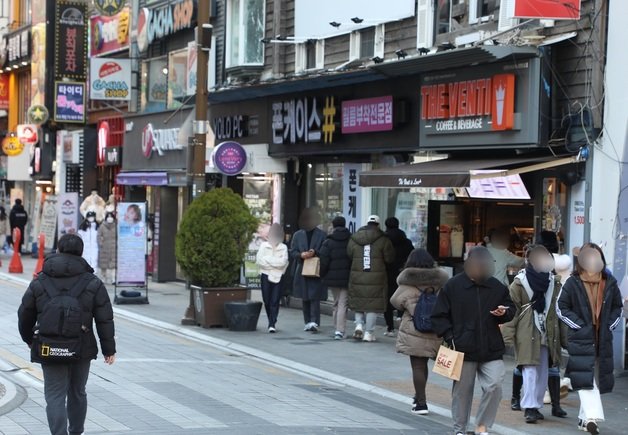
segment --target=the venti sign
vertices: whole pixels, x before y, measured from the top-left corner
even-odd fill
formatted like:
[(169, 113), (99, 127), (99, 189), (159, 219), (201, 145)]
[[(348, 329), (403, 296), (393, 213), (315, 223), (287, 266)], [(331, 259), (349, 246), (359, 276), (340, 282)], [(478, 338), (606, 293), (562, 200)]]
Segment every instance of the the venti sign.
[(422, 124), (426, 134), (447, 134), (512, 130), (514, 125), (515, 74), (507, 73), (474, 79), (448, 82), (441, 82), (426, 84), (421, 87), (421, 100), (420, 113)]
[(137, 40), (140, 51), (145, 51), (152, 42), (185, 29), (191, 28), (195, 18), (195, 1), (191, 0), (180, 0), (182, 1), (170, 2), (166, 5), (154, 8), (141, 8), (138, 17), (137, 31), (138, 33)]
[(549, 135), (547, 118), (541, 114), (550, 107), (550, 94), (542, 84), (542, 63), (540, 58), (532, 57), (527, 59), (427, 73), (421, 76), (419, 94), (419, 142), (423, 149), (456, 150), (502, 149), (509, 147), (521, 149), (543, 147)]
[(142, 135), (142, 153), (146, 158), (150, 158), (155, 153), (160, 156), (162, 156), (169, 151), (178, 151), (184, 149), (184, 145), (178, 143), (179, 128), (163, 129), (154, 129), (152, 124), (148, 123), (144, 128)]

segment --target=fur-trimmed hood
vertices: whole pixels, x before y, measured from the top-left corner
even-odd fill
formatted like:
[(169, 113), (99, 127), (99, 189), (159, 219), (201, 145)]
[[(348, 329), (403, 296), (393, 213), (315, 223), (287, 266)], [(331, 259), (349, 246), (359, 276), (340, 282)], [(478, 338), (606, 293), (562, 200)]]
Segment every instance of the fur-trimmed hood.
[(397, 279), (398, 286), (405, 285), (419, 288), (429, 286), (438, 289), (442, 288), (449, 278), (446, 272), (438, 267), (433, 268), (405, 268), (400, 274)]

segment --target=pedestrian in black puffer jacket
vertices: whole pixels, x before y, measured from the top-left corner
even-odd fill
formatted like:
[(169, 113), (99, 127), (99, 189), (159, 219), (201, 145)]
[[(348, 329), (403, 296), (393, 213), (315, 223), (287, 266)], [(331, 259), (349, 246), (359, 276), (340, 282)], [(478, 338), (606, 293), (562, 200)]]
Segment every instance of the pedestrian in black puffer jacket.
[[(403, 269), (408, 257), (414, 248), (412, 241), (407, 237), (405, 232), (399, 228), (399, 220), (395, 217), (388, 217), (385, 222), (386, 228), (385, 235), (390, 239), (395, 251), (395, 261), (387, 266), (388, 288), (388, 301), (392, 297), (397, 287), (397, 278)], [(395, 328), (393, 313), (393, 307), (389, 301), (384, 316), (387, 327), (387, 331), (385, 335), (393, 336)]]
[[(93, 274), (93, 270), (82, 257), (83, 241), (77, 234), (66, 234), (58, 240), (58, 253), (47, 256), (44, 262), (43, 270), (30, 284), (24, 295), (18, 311), (18, 324), (21, 337), (29, 346), (33, 347), (34, 335), (45, 306), (51, 299), (48, 293), (56, 289), (63, 295), (63, 289), (72, 289), (80, 281), (84, 282), (84, 289), (77, 298), (82, 310), (82, 322), (81, 359), (68, 362), (42, 362), (34, 350), (32, 354), (32, 362), (41, 362), (44, 378), (45, 399), (47, 403), (46, 410), (51, 433), (56, 435), (68, 433), (68, 421), (70, 434), (83, 433), (87, 407), (87, 401), (85, 389), (91, 361), (97, 357), (98, 349), (94, 332), (94, 323), (100, 342), (101, 349), (107, 364), (114, 364), (116, 349), (112, 306), (106, 289), (102, 281)], [(50, 280), (53, 288), (45, 289), (42, 280)]]
[(333, 229), (332, 233), (328, 235), (321, 248), (319, 253), (321, 261), (321, 275), (323, 284), (331, 289), (334, 299), (333, 321), (336, 329), (335, 334), (335, 338), (339, 340), (344, 338), (346, 326), (346, 315), (348, 307), (348, 284), (350, 273), (352, 260), (347, 253), (347, 246), (351, 237), (350, 231), (346, 227), (346, 222), (345, 218), (341, 216), (337, 216), (332, 221)]
[(558, 297), (556, 308), (557, 316), (568, 326), (567, 347), (569, 355), (565, 376), (570, 378), (573, 389), (578, 391), (581, 402), (579, 416), (581, 428), (592, 433), (598, 433), (597, 422), (603, 420), (604, 416), (600, 394), (611, 392), (614, 386), (613, 330), (621, 324), (622, 303), (620, 291), (616, 279), (606, 270), (606, 262), (601, 247), (592, 243), (587, 243), (580, 250), (573, 275), (567, 279)]

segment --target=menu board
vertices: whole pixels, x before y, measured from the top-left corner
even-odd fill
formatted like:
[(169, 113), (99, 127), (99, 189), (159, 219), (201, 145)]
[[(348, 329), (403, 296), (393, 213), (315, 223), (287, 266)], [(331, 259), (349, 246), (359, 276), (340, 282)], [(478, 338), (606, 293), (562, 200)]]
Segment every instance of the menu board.
[(117, 269), (116, 286), (146, 286), (146, 258), (147, 238), (146, 215), (146, 203), (131, 203), (123, 202), (117, 204), (117, 214), (118, 218), (117, 225), (118, 234), (117, 243)]
[(44, 201), (41, 215), (41, 219), (39, 233), (45, 235), (45, 246), (49, 249), (53, 247), (56, 235), (57, 223), (57, 197), (53, 195), (46, 195)]

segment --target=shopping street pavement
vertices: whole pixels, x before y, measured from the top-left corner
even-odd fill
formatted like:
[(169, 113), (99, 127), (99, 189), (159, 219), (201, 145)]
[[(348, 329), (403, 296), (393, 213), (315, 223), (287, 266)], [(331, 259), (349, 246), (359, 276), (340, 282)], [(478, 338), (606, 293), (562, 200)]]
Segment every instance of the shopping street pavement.
[[(262, 312), (257, 332), (232, 332), (227, 330), (180, 326), (180, 320), (188, 301), (188, 295), (182, 283), (150, 283), (149, 304), (115, 306), (119, 350), (117, 363), (109, 368), (100, 360), (93, 363), (88, 390), (90, 404), (86, 433), (193, 434), (231, 433), (254, 434), (347, 434), (450, 433), (450, 381), (435, 375), (430, 377), (428, 391), (431, 413), (429, 417), (417, 417), (408, 412), (412, 388), (407, 358), (394, 352), (394, 339), (378, 335), (378, 343), (361, 343), (350, 340), (333, 341), (329, 317), (324, 317), (320, 334), (303, 333), (300, 310), (282, 308), (276, 336), (265, 333), (266, 319)], [(24, 288), (23, 281), (31, 276), (35, 260), (24, 259), (25, 274), (16, 276), (5, 274), (7, 261), (0, 271), (0, 384), (8, 385), (14, 399), (7, 404), (0, 393), (0, 434), (46, 434), (40, 369), (28, 363), (28, 350), (19, 340), (15, 323), (15, 311)], [(564, 420), (548, 417), (543, 424), (525, 425), (522, 414), (508, 410), (511, 378), (507, 375), (504, 385), (504, 395), (495, 432), (505, 434), (576, 433), (577, 395), (572, 392), (563, 403), (570, 417)], [(602, 426), (604, 434), (624, 434), (628, 423), (628, 376), (618, 376), (615, 393), (603, 396), (607, 420)], [(512, 360), (506, 359), (508, 371), (513, 367)]]

